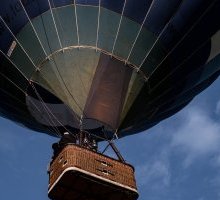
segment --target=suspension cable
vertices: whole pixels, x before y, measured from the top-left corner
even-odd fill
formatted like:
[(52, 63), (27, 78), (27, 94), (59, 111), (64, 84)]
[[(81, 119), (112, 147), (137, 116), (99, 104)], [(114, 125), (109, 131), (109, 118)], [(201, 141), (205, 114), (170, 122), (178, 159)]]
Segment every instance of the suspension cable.
[(165, 25), (161, 32), (160, 33), (157, 38), (154, 42), (150, 49), (145, 56), (140, 65), (138, 69), (138, 71), (139, 71), (141, 67), (142, 67), (144, 63), (147, 59), (151, 53), (157, 43), (167, 28), (168, 26), (174, 18), (179, 9), (182, 5), (184, 1), (182, 0), (181, 2), (174, 13), (173, 14)]
[(125, 61), (125, 63), (127, 63), (130, 57), (134, 47), (138, 39), (140, 34), (147, 19), (152, 8), (154, 4), (155, 0), (152, 0), (150, 5), (148, 9), (144, 19), (139, 30), (135, 39), (133, 43), (130, 51)]
[[(159, 81), (154, 87), (150, 89), (150, 92), (153, 92), (157, 87), (158, 89), (159, 84), (160, 86), (161, 84), (162, 83), (171, 75), (183, 65), (193, 56), (209, 41), (209, 39), (206, 40), (206, 41), (199, 45), (199, 47), (197, 48), (189, 55), (176, 67)], [(160, 96), (165, 92), (164, 90), (164, 92), (160, 94)]]
[(77, 33), (77, 39), (78, 47), (80, 45), (80, 41), (79, 32), (78, 19), (77, 14), (76, 1), (77, 0), (74, 0), (74, 10), (75, 18)]
[[(15, 83), (10, 79), (6, 76), (0, 72), (0, 75), (3, 77), (12, 84), (26, 96), (27, 96), (27, 93), (22, 89)], [(40, 109), (38, 108), (36, 104), (33, 103), (34, 107), (36, 108), (39, 113), (41, 113)], [(51, 129), (47, 127), (48, 131), (49, 129), (51, 132), (54, 132), (55, 131), (53, 131), (50, 130)], [(57, 136), (58, 136), (56, 132), (56, 130), (55, 133)], [(52, 128), (54, 127), (52, 126), (51, 126)]]
[(205, 10), (202, 14), (189, 29), (183, 36), (174, 46), (166, 55), (162, 60), (154, 69), (150, 74), (148, 77), (149, 80), (150, 76), (152, 76), (152, 74), (154, 74), (156, 70), (160, 67), (167, 58), (167, 57), (171, 55), (171, 54), (181, 43), (189, 34), (196, 26), (206, 14), (209, 10), (213, 7), (217, 0), (214, 0)]
[(26, 15), (30, 24), (31, 24), (31, 26), (38, 40), (43, 51), (46, 57), (47, 55), (46, 50), (45, 50), (41, 41), (35, 28), (26, 10), (21, 0), (19, 0), (20, 4), (21, 4), (22, 8)]
[(2, 17), (1, 15), (0, 18), (0, 19), (3, 23), (7, 29), (16, 41), (19, 45), (28, 58), (35, 68), (37, 71), (37, 67), (26, 51), (19, 41), (16, 37), (11, 30)]
[(61, 49), (63, 49), (59, 34), (56, 23), (53, 13), (53, 11), (51, 5), (50, 0), (48, 0), (48, 4), (49, 4), (50, 11), (52, 18), (55, 29), (59, 43)]
[(116, 35), (112, 49), (111, 55), (113, 55), (115, 47), (118, 37), (121, 26), (124, 13), (126, 5), (127, 0), (124, 0), (124, 3), (121, 15), (118, 27)]
[(99, 0), (98, 11), (97, 27), (96, 43), (96, 53), (97, 51), (98, 46), (99, 34), (100, 22), (101, 8), (101, 0)]

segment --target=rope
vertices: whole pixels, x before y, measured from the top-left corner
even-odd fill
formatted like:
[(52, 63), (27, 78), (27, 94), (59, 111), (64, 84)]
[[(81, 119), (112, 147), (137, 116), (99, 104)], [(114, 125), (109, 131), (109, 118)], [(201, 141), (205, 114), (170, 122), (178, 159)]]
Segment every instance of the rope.
[[(48, 118), (46, 119), (48, 122), (51, 128), (53, 133), (55, 133), (57, 137), (60, 137), (60, 134), (58, 129), (54, 126), (53, 126), (52, 122), (53, 124), (53, 122), (49, 114), (47, 112), (49, 119)], [(29, 98), (29, 100), (34, 106), (41, 115), (42, 113), (42, 111), (40, 111), (35, 103)]]
[(37, 71), (37, 67), (26, 51), (16, 37), (6, 23), (2, 17), (1, 15), (0, 18), (0, 19), (8, 30), (19, 45), (28, 58), (31, 62)]
[[(39, 70), (24, 48), (15, 36), (8, 26), (5, 22), (4, 20), (0, 15), (0, 18), (3, 22), (6, 27), (12, 35), (21, 48), (24, 52), (28, 58), (34, 66), (36, 71), (40, 71)], [(62, 82), (64, 85), (64, 86), (74, 101), (80, 110), (83, 112), (82, 108), (80, 107), (71, 93), (68, 88), (66, 84), (61, 75), (57, 65), (54, 59), (53, 58), (56, 68), (56, 69), (60, 77)], [(43, 76), (42, 72), (41, 75)]]
[(152, 46), (149, 51), (148, 51), (146, 55), (142, 61), (138, 69), (138, 71), (139, 71), (141, 67), (142, 67), (144, 63), (147, 59), (150, 54), (157, 43), (164, 32), (167, 28), (170, 23), (173, 19), (181, 6), (182, 5), (184, 1), (182, 0), (180, 4), (179, 5), (176, 10), (168, 21), (165, 25), (161, 32), (160, 33), (157, 38), (154, 42)]
[(80, 44), (80, 40), (79, 34), (79, 30), (78, 26), (79, 28), (78, 23), (77, 11), (76, 4), (76, 0), (74, 0), (74, 9), (75, 17), (76, 25), (77, 33), (77, 37), (78, 47)]
[(99, 36), (99, 32), (100, 20), (101, 4), (101, 0), (99, 0), (99, 5), (98, 16), (97, 29), (96, 42), (96, 51), (97, 53), (98, 40)]
[[(0, 72), (0, 75), (10, 82), (11, 83), (19, 90), (26, 96), (27, 96), (27, 93), (16, 84), (10, 79), (6, 76)], [(33, 104), (37, 110), (37, 112), (38, 110), (40, 114), (41, 112), (36, 105), (37, 104)], [(55, 131), (51, 131), (48, 127), (46, 128), (52, 132), (53, 132)], [(52, 125), (51, 127), (53, 127)]]
[[(73, 135), (74, 135), (71, 131), (66, 128), (57, 118), (51, 111), (45, 103), (40, 95), (36, 89), (33, 83), (30, 81), (30, 84), (31, 86), (34, 90), (37, 96), (40, 100), (44, 106), (46, 110), (46, 112), (49, 114), (47, 115), (51, 115), (65, 130)], [(55, 126), (56, 126), (55, 122), (54, 125)]]
[(125, 8), (127, 0), (124, 0), (124, 3), (121, 15), (118, 27), (116, 35), (113, 46), (111, 54), (113, 55), (115, 47), (118, 37), (121, 25), (122, 21)]
[[(34, 91), (41, 103), (49, 118), (48, 122), (50, 120), (52, 124), (52, 126), (55, 130), (57, 134), (58, 133), (59, 136), (60, 134), (58, 128), (56, 126), (55, 121), (54, 123), (52, 116), (51, 118), (51, 113), (52, 113), (43, 100), (40, 95), (37, 91), (34, 85), (33, 85), (31, 81), (30, 82), (29, 81), (30, 85)], [(58, 119), (54, 117), (56, 121)]]
[(29, 80), (25, 75), (15, 64), (1, 49), (0, 51), (1, 55), (2, 53), (4, 57), (17, 69), (28, 82)]
[(22, 8), (24, 11), (28, 19), (29, 23), (30, 23), (35, 34), (39, 42), (41, 47), (42, 47), (42, 49), (44, 52), (45, 56), (47, 56), (47, 54), (44, 48), (40, 39), (34, 26), (25, 8), (22, 2), (20, 1), (22, 0), (19, 0), (20, 4), (21, 4)]
[(196, 53), (209, 41), (209, 39), (207, 40), (200, 45), (199, 46), (197, 49), (192, 52), (192, 54), (191, 54), (184, 59), (180, 64), (169, 73), (158, 82), (158, 84), (157, 84), (149, 91), (152, 92), (163, 82), (178, 69)]
[[(69, 90), (63, 78), (62, 77), (57, 65), (56, 60), (55, 61), (54, 57), (52, 57), (55, 65), (56, 70), (58, 74), (58, 77), (55, 72), (55, 74), (58, 79), (60, 78), (61, 82), (66, 90), (69, 94), (75, 103), (76, 105), (80, 110), (81, 112), (82, 110), (82, 109), (77, 102)], [(47, 41), (50, 51), (51, 53), (52, 51), (52, 50), (50, 46), (50, 43), (49, 43), (45, 28), (44, 22), (42, 18), (40, 19), (42, 19), (42, 23), (44, 28), (45, 36), (46, 34)], [(41, 72), (42, 77), (44, 77), (44, 76)], [(39, 3), (38, 5), (38, 6), (40, 10)], [(41, 70), (36, 70), (39, 71)], [(63, 48), (62, 49), (63, 51)], [(46, 81), (46, 78), (45, 79)], [(68, 107), (69, 109), (69, 106)]]
[(55, 19), (53, 13), (51, 5), (50, 0), (48, 0), (49, 8), (50, 6), (50, 11), (54, 25), (56, 33), (58, 38), (59, 43), (61, 50), (63, 48), (62, 45), (58, 31)]
[(183, 36), (176, 44), (167, 54), (162, 60), (155, 68), (151, 73), (148, 78), (148, 80), (153, 73), (154, 75), (154, 73), (162, 64), (171, 53), (175, 50), (188, 35), (195, 27), (201, 20), (209, 10), (213, 7), (217, 0), (215, 0), (211, 3), (213, 4), (210, 4), (200, 17), (196, 20), (190, 28)]
[(139, 30), (134, 42), (133, 41), (132, 47), (125, 62), (126, 63), (127, 63), (130, 57), (134, 47), (137, 41), (142, 30), (148, 16), (151, 10), (151, 8), (152, 8), (155, 1), (156, 0), (152, 0), (149, 8), (148, 9), (144, 19)]
[[(5, 59), (6, 57), (8, 61), (9, 60), (12, 65), (22, 74), (27, 81), (29, 81), (29, 79), (27, 79), (23, 73), (22, 73), (14, 62), (5, 55), (5, 53), (3, 53), (0, 49), (0, 51), (5, 57)], [(12, 81), (6, 77), (6, 76), (2, 74), (2, 76), (3, 76), (14, 85), (21, 91), (26, 95), (28, 94), (24, 91)]]
[(83, 110), (77, 102), (72, 94), (68, 88), (62, 76), (61, 75), (61, 74), (59, 70), (56, 61), (55, 63), (55, 59), (53, 59), (53, 60), (55, 64), (56, 69), (60, 78), (62, 83), (69, 94), (75, 103), (78, 108), (79, 108), (82, 113), (83, 113)]
[[(20, 72), (25, 79), (29, 82), (29, 79), (22, 73), (24, 72), (21, 72), (17, 66), (11, 59), (7, 57), (5, 53), (0, 50), (0, 51), (9, 62)], [(11, 80), (3, 74), (2, 73), (0, 74), (10, 82), (18, 89), (23, 93), (24, 93), (25, 96), (27, 96), (27, 93), (16, 84)], [(39, 112), (40, 113), (42, 112), (39, 110), (35, 104), (33, 104)]]

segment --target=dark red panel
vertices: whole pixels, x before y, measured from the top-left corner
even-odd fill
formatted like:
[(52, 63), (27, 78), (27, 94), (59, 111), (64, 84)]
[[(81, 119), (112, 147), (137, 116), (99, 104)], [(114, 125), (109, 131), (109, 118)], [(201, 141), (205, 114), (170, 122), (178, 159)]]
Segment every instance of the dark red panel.
[(100, 121), (106, 124), (115, 129), (118, 127), (120, 114), (123, 106), (128, 87), (132, 72), (131, 68), (127, 66), (122, 62), (103, 54), (100, 57), (99, 63), (93, 80), (87, 101), (85, 108), (85, 114), (87, 118), (92, 118)]

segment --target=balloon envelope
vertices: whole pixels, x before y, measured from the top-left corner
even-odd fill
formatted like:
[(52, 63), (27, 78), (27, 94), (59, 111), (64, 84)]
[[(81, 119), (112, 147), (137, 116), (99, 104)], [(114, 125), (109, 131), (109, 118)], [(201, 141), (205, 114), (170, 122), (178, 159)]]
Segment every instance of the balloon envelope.
[(0, 10), (0, 66), (0, 115), (34, 130), (57, 136), (65, 130), (76, 131), (81, 128), (93, 131), (98, 134), (100, 128), (104, 127), (110, 138), (117, 129), (119, 138), (133, 134), (147, 129), (182, 109), (198, 94), (207, 87), (218, 77), (220, 70), (220, 21), (220, 1), (193, 0), (119, 0), (115, 1), (107, 0), (13, 0), (2, 0)]

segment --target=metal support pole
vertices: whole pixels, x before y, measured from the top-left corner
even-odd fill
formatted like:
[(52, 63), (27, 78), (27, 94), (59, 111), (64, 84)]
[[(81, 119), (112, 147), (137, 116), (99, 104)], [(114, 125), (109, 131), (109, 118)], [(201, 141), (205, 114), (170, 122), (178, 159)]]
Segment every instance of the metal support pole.
[(119, 160), (123, 163), (125, 163), (125, 161), (121, 154), (113, 142), (110, 141), (109, 144), (117, 156)]
[(79, 136), (79, 145), (82, 146), (83, 146), (84, 134), (82, 131), (80, 131)]

